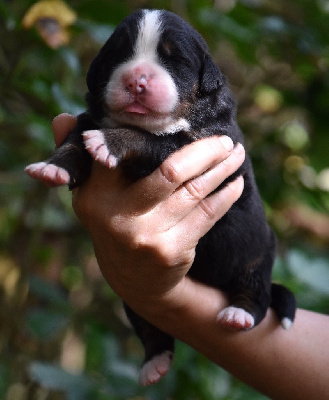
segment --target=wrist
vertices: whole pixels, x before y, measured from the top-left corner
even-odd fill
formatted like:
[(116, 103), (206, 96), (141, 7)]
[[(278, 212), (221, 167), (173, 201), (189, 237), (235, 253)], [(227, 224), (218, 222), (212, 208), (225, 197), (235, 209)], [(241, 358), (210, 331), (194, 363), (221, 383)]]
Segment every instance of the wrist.
[(203, 330), (205, 327), (216, 323), (216, 315), (229, 304), (225, 295), (217, 289), (207, 286), (188, 277), (184, 277), (176, 286), (166, 293), (159, 296), (154, 296), (151, 298), (145, 298), (141, 301), (131, 300), (128, 299), (127, 303), (135, 312), (160, 329), (173, 336), (184, 341), (190, 336), (192, 331), (200, 329)]

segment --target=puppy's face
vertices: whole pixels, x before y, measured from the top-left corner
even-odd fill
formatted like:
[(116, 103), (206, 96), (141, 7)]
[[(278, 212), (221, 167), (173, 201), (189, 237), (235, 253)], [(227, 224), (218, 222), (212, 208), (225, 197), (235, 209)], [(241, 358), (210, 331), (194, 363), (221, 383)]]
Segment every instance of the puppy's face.
[(87, 80), (90, 93), (102, 91), (97, 95), (102, 97), (104, 110), (103, 124), (121, 124), (130, 125), (142, 128), (156, 134), (173, 134), (182, 130), (186, 131), (190, 129), (189, 115), (196, 97), (218, 89), (220, 82), (219, 72), (210, 60), (205, 42), (187, 23), (177, 16), (168, 12), (155, 10), (151, 11), (143, 10), (133, 14), (122, 22), (117, 28), (94, 61), (90, 69)]

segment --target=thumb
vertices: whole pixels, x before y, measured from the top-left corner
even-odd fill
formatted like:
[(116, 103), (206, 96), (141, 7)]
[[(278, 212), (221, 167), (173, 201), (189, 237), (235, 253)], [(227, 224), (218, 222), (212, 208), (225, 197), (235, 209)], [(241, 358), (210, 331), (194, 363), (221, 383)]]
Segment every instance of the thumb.
[(65, 139), (69, 132), (75, 127), (77, 122), (77, 118), (71, 115), (66, 113), (61, 113), (63, 114), (60, 114), (54, 118), (52, 123), (52, 127), (54, 134), (54, 139), (56, 146), (58, 148)]

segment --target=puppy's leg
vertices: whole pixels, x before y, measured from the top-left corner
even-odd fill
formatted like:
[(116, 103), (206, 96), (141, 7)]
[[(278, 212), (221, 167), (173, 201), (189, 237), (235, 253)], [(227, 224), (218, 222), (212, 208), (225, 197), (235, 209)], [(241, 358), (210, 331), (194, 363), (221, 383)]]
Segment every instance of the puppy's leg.
[(247, 330), (258, 324), (265, 316), (268, 307), (271, 306), (276, 313), (280, 321), (281, 325), (285, 330), (289, 330), (292, 326), (294, 321), (296, 309), (296, 301), (294, 296), (288, 289), (281, 285), (275, 284), (271, 284), (271, 296), (269, 296), (269, 291), (267, 288), (263, 290), (258, 290), (258, 295), (256, 296), (245, 290), (241, 290), (241, 292), (233, 301), (232, 305), (231, 305), (218, 314), (217, 319), (218, 323), (224, 326), (235, 329), (242, 329)]
[(231, 283), (228, 293), (230, 305), (218, 314), (217, 321), (220, 325), (237, 330), (247, 330), (254, 327), (264, 318), (271, 301), (271, 285), (270, 281), (272, 265), (272, 257), (264, 257), (258, 264), (254, 263), (252, 271), (246, 270), (244, 274), (239, 276), (235, 281)]
[(120, 160), (120, 157), (113, 155), (112, 152), (111, 146), (107, 144), (108, 141), (105, 136), (103, 131), (99, 130), (90, 130), (86, 131), (82, 134), (85, 142), (85, 147), (90, 154), (93, 158), (93, 159), (110, 168), (115, 168)]
[(58, 186), (64, 184), (69, 184), (71, 188), (80, 185), (89, 175), (91, 167), (91, 158), (89, 154), (85, 149), (81, 133), (84, 129), (87, 129), (94, 125), (90, 122), (87, 114), (81, 114), (78, 118), (77, 127), (70, 132), (65, 140), (55, 151), (51, 157), (43, 162), (34, 163), (26, 167), (25, 171), (33, 178), (40, 180), (51, 186)]
[(64, 143), (58, 148), (55, 151), (51, 157), (43, 162), (40, 162), (27, 166), (25, 170), (31, 177), (42, 181), (51, 186), (58, 186), (64, 184), (69, 184), (71, 189), (72, 188), (79, 185), (86, 179), (90, 172), (91, 164), (91, 158), (88, 152), (84, 148), (82, 140), (79, 140), (80, 134), (75, 131), (70, 133)]
[(148, 140), (147, 136), (151, 135), (139, 130), (120, 128), (116, 128), (112, 129), (94, 130), (85, 131), (83, 135), (85, 147), (94, 159), (95, 160), (110, 168), (115, 168), (121, 160), (122, 160), (143, 154), (148, 151)]
[(280, 321), (283, 328), (289, 330), (293, 324), (295, 318), (296, 308), (297, 307), (295, 298), (292, 292), (291, 293), (288, 289), (281, 285), (272, 283), (271, 288), (271, 306), (276, 313)]
[(183, 146), (191, 142), (190, 138), (183, 134), (170, 135), (164, 136), (157, 136), (149, 132), (140, 129), (132, 128), (114, 128), (112, 129), (92, 130), (84, 132), (83, 135), (86, 148), (93, 158), (107, 167), (113, 168), (120, 164), (126, 177), (131, 180), (134, 181), (146, 176), (152, 172), (172, 153)]
[(140, 372), (140, 382), (143, 386), (154, 384), (163, 376), (167, 373), (172, 362), (174, 354), (174, 339), (170, 336), (161, 331), (140, 317), (125, 304), (124, 304), (127, 315), (132, 324), (144, 347), (145, 351), (145, 357), (143, 365)]

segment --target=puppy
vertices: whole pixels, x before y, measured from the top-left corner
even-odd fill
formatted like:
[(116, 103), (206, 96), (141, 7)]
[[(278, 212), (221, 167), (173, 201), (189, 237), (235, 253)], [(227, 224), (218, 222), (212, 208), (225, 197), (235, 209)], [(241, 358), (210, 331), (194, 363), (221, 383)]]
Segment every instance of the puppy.
[[(72, 188), (84, 182), (88, 177), (93, 159), (111, 168), (121, 167), (127, 178), (134, 181), (151, 173), (174, 151), (195, 140), (214, 135), (229, 135), (235, 143), (243, 143), (243, 136), (237, 124), (235, 103), (224, 76), (212, 61), (205, 41), (190, 25), (173, 13), (156, 10), (139, 10), (126, 18), (116, 29), (92, 62), (87, 77), (88, 92), (86, 98), (88, 105), (87, 111), (79, 116), (77, 126), (49, 159), (44, 162), (30, 165), (26, 170), (30, 176), (55, 185), (68, 184)], [(271, 272), (275, 255), (275, 237), (266, 220), (260, 196), (256, 186), (250, 160), (248, 155), (240, 169), (218, 188), (242, 174), (245, 184), (241, 197), (231, 208), (198, 243), (194, 262), (189, 272), (192, 278), (225, 291), (231, 305), (217, 315), (218, 325), (236, 329), (248, 330), (261, 322), (270, 306), (274, 308), (283, 327), (289, 329), (294, 319), (296, 306), (293, 294), (281, 285), (271, 284)], [(174, 339), (156, 328), (137, 315), (126, 305), (126, 312), (145, 348), (145, 358), (140, 377), (141, 383), (145, 385), (156, 382), (168, 371), (174, 349)]]

